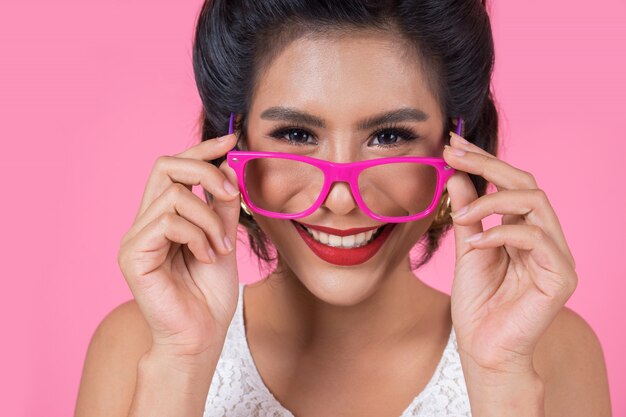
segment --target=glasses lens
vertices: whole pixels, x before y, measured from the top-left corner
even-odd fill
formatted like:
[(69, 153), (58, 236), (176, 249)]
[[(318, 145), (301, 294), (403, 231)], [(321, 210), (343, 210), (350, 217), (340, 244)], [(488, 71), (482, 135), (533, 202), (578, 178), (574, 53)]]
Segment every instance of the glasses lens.
[(285, 214), (295, 214), (309, 209), (320, 195), (324, 181), (324, 175), (322, 171), (313, 165), (293, 160), (277, 158), (257, 158), (247, 162), (244, 174), (244, 179), (247, 192), (252, 203), (259, 208), (273, 212)]
[(430, 165), (413, 162), (400, 162), (370, 167), (361, 172), (358, 179), (359, 191), (367, 207), (377, 215), (389, 217), (400, 217), (414, 215), (422, 212), (428, 208), (434, 199), (437, 182), (437, 169)]
[[(270, 212), (285, 214), (294, 214), (303, 212), (310, 208), (319, 197), (324, 183), (324, 173), (319, 168), (303, 162), (280, 158), (256, 158), (247, 162), (244, 173), (245, 186), (251, 202), (257, 207)], [(404, 217), (418, 214), (426, 210), (434, 200), (438, 176), (437, 169), (433, 166), (416, 162), (399, 162), (370, 167), (362, 171), (358, 178), (359, 191), (366, 206), (377, 215), (388, 217)]]

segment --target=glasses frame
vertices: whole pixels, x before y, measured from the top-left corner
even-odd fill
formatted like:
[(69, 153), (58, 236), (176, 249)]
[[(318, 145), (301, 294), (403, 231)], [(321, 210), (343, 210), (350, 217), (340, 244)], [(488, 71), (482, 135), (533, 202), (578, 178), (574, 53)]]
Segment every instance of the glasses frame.
[[(227, 163), (236, 173), (241, 194), (245, 203), (252, 211), (267, 217), (279, 219), (293, 219), (305, 217), (319, 209), (327, 197), (333, 184), (337, 182), (343, 182), (348, 183), (353, 196), (359, 208), (367, 215), (376, 220), (387, 223), (400, 223), (418, 220), (429, 215), (435, 210), (442, 195), (447, 180), (457, 171), (447, 164), (443, 158), (430, 157), (407, 156), (378, 158), (369, 160), (346, 163), (333, 162), (307, 156), (278, 152), (266, 152), (231, 150), (227, 154)], [(287, 214), (265, 210), (255, 205), (249, 197), (244, 180), (245, 167), (248, 162), (260, 158), (276, 158), (296, 161), (309, 164), (321, 170), (324, 176), (324, 182), (319, 196), (310, 208), (299, 213)], [(396, 217), (381, 216), (370, 210), (363, 200), (358, 187), (358, 177), (363, 170), (371, 167), (402, 162), (419, 163), (432, 166), (437, 170), (437, 183), (433, 200), (427, 208), (421, 212), (413, 215)], [(229, 128), (229, 134), (233, 132), (233, 113), (231, 113)], [(462, 127), (462, 119), (459, 118), (457, 130), (460, 134)]]

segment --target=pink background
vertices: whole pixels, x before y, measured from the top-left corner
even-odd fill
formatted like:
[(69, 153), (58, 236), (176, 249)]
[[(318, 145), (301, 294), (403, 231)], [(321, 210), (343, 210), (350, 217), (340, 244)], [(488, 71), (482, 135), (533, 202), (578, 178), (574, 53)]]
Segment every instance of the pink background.
[[(103, 2), (38, 0), (29, 2), (3, 2), (0, 6), (0, 170), (2, 181), (2, 212), (0, 218), (4, 286), (0, 302), (2, 337), (0, 390), (3, 394), (2, 416), (72, 415), (85, 353), (93, 331), (107, 313), (132, 296), (115, 262), (119, 241), (134, 217), (148, 175), (156, 156), (180, 152), (197, 141), (195, 121), (200, 107), (191, 66), (191, 42), (195, 17), (202, 2), (128, 1)], [(624, 100), (626, 93), (626, 2), (622, 0), (587, 2), (529, 0), (520, 2), (502, 1), (491, 7), (497, 54), (495, 91), (502, 109), (503, 159), (534, 174), (556, 209), (578, 265), (579, 285), (568, 305), (583, 316), (597, 332), (606, 354), (615, 416), (626, 416), (626, 342), (624, 334), (626, 279), (623, 236), (626, 231)], [(448, 239), (434, 261), (417, 273), (427, 282), (449, 293), (453, 268), (452, 240)], [(249, 282), (259, 279), (255, 265), (241, 250), (242, 281)]]

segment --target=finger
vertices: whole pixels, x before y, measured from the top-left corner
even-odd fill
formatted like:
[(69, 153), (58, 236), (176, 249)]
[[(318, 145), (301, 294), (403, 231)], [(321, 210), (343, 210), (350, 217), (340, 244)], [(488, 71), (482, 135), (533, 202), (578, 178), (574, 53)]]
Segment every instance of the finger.
[[(554, 241), (565, 256), (569, 259), (570, 263), (574, 266), (574, 259), (569, 248), (558, 219), (544, 191), (539, 189), (532, 190), (505, 190), (483, 196), (456, 212), (452, 212), (451, 216), (456, 224), (467, 225), (474, 223), (492, 214), (511, 215), (521, 216), (530, 224), (542, 228)], [(507, 222), (511, 223), (510, 217)]]
[(171, 212), (166, 212), (153, 220), (131, 239), (126, 242), (122, 251), (124, 259), (120, 260), (120, 265), (131, 265), (133, 270), (123, 270), (125, 276), (140, 277), (150, 273), (162, 265), (167, 256), (172, 243), (186, 244), (197, 259), (205, 263), (214, 263), (215, 255), (212, 250), (205, 234), (200, 228), (187, 220)]
[[(209, 245), (203, 232), (198, 228), (184, 219), (172, 213), (165, 213), (150, 223), (131, 240), (127, 244), (122, 251), (124, 259), (120, 259), (120, 265), (133, 295), (141, 302), (144, 298), (149, 299), (155, 296), (160, 297), (165, 293), (179, 288), (181, 282), (171, 279), (170, 273), (151, 273), (162, 267), (164, 262), (171, 254), (172, 250), (181, 247), (189, 252), (189, 260), (185, 260), (188, 266), (193, 265), (190, 260), (194, 258), (206, 264), (213, 264), (216, 257)], [(189, 280), (186, 274), (182, 274), (183, 281), (190, 289)]]
[[(449, 179), (446, 184), (450, 200), (452, 210), (457, 211), (462, 207), (469, 205), (478, 198), (477, 192), (475, 187), (466, 173), (457, 170)], [(463, 241), (467, 237), (482, 232), (483, 227), (480, 219), (474, 222), (463, 224), (454, 224), (454, 228), (456, 251), (456, 260), (460, 258), (467, 252), (471, 250), (471, 246)]]
[(464, 138), (454, 132), (451, 131), (450, 134), (451, 139), (450, 140), (451, 145), (455, 148), (459, 148), (464, 150), (478, 153), (491, 158), (495, 158), (495, 156), (489, 153), (483, 149), (472, 143), (468, 141)]
[(501, 247), (506, 245), (521, 250), (528, 251), (531, 258), (540, 268), (544, 269), (547, 273), (542, 273), (530, 265), (528, 274), (536, 285), (548, 298), (558, 298), (566, 294), (572, 286), (570, 280), (572, 268), (563, 254), (550, 237), (539, 227), (532, 225), (500, 225), (487, 230), (476, 240), (472, 240), (468, 242), (473, 248), (481, 249)]
[[(455, 169), (481, 176), (496, 186), (498, 190), (525, 189), (533, 189), (537, 188), (537, 183), (533, 175), (527, 172), (514, 167), (503, 161), (492, 156), (488, 156), (481, 153), (471, 151), (467, 151), (449, 146), (445, 146), (443, 156), (446, 162)], [(459, 150), (464, 153), (462, 155), (458, 154)]]
[[(230, 200), (215, 200), (213, 206), (214, 211), (216, 212), (222, 221), (224, 226), (225, 234), (233, 248), (235, 247), (237, 234), (237, 227), (239, 223), (240, 207), (241, 197)], [(236, 173), (233, 169), (229, 167), (225, 159), (220, 165), (219, 169), (232, 184), (238, 184)]]
[(163, 213), (170, 212), (181, 216), (201, 228), (209, 239), (212, 247), (216, 252), (223, 254), (231, 252), (224, 244), (224, 238), (225, 234), (223, 224), (218, 215), (200, 198), (181, 184), (175, 183), (156, 199), (136, 221), (127, 233), (129, 239), (131, 238), (148, 224)]
[(181, 183), (191, 190), (193, 185), (200, 185), (218, 199), (227, 200), (237, 200), (238, 193), (236, 185), (227, 180), (223, 173), (212, 164), (196, 159), (171, 156), (161, 156), (157, 160), (147, 184), (139, 211), (138, 216), (142, 214), (153, 201), (174, 183)]
[(173, 156), (184, 158), (189, 158), (207, 161), (216, 159), (222, 156), (234, 146), (236, 142), (236, 135), (233, 133), (215, 138), (202, 141), (194, 146), (189, 148), (178, 154)]

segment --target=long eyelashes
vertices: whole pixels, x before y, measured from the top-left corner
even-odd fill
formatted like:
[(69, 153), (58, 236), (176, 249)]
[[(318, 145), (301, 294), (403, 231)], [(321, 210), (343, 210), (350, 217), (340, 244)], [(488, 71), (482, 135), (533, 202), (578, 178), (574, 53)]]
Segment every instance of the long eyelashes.
[(397, 138), (402, 138), (399, 142), (397, 141), (390, 143), (381, 143), (376, 146), (384, 147), (395, 147), (399, 146), (403, 142), (407, 142), (414, 141), (420, 137), (410, 129), (403, 128), (396, 125), (388, 125), (381, 128), (372, 134), (372, 138), (376, 138), (385, 134)]
[[(284, 141), (294, 145), (301, 146), (309, 144), (313, 145), (317, 143), (311, 143), (303, 139), (304, 137), (303, 133), (308, 137), (314, 136), (303, 126), (294, 124), (290, 125), (281, 126), (277, 128), (270, 133), (270, 136), (276, 139)], [(299, 137), (290, 136), (294, 132), (300, 133)]]
[[(373, 146), (385, 148), (391, 148), (399, 146), (403, 144), (420, 138), (420, 136), (411, 129), (392, 124), (389, 124), (382, 127), (370, 135), (371, 139), (380, 142), (373, 145)], [(317, 142), (312, 133), (304, 126), (296, 124), (280, 126), (268, 135), (276, 139), (287, 142), (296, 146), (315, 145)], [(380, 140), (383, 135), (387, 135), (387, 139), (382, 141)], [(385, 142), (391, 138), (392, 143)]]

